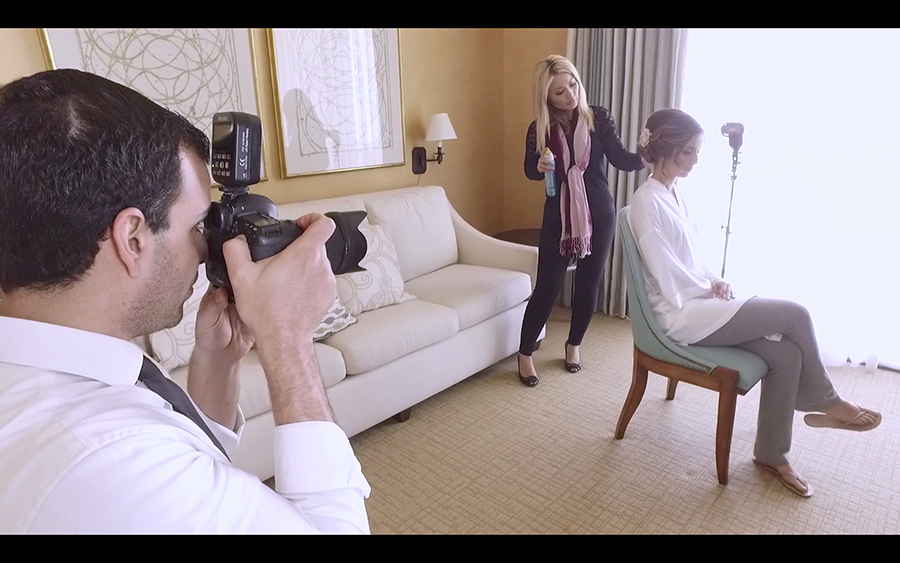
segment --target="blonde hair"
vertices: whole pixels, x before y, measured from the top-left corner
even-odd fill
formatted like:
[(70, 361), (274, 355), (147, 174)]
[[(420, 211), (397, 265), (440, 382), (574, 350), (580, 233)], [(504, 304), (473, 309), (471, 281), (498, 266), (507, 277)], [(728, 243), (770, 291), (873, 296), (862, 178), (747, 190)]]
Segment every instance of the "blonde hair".
[(584, 120), (590, 132), (594, 130), (593, 112), (587, 103), (585, 91), (579, 74), (573, 63), (563, 56), (557, 55), (552, 55), (539, 62), (533, 76), (533, 104), (535, 117), (536, 135), (536, 146), (538, 154), (542, 154), (546, 146), (546, 140), (552, 126), (558, 124), (562, 127), (564, 132), (568, 133), (569, 123), (560, 112), (549, 106), (548, 101), (548, 95), (550, 84), (556, 75), (564, 73), (570, 74), (576, 81), (578, 88), (578, 105), (576, 109), (580, 119)]

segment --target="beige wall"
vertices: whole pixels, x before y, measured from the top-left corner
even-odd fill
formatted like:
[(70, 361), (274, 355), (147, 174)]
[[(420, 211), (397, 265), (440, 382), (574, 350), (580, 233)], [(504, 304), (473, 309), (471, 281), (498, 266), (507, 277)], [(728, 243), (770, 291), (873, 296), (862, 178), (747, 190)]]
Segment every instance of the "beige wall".
[(503, 161), (504, 179), (503, 193), (504, 229), (540, 228), (545, 197), (544, 184), (527, 179), (524, 174), (524, 155), (526, 134), (534, 115), (532, 101), (531, 78), (537, 62), (551, 54), (566, 55), (567, 29), (504, 29), (504, 59), (503, 64), (504, 86), (504, 157)]
[[(264, 29), (253, 29), (261, 100), (260, 116), (263, 122), (267, 179), (253, 189), (279, 204), (416, 185), (417, 177), (411, 172), (410, 153), (413, 146), (425, 146), (430, 156), (436, 149), (435, 143), (423, 143), (429, 114), (448, 112), (459, 139), (443, 143), (447, 158), (440, 166), (431, 162), (419, 185), (436, 184), (444, 187), (452, 204), (466, 220), (489, 235), (505, 229), (539, 227), (543, 200), (541, 184), (525, 179), (522, 168), (525, 131), (532, 118), (530, 104), (530, 76), (536, 62), (550, 53), (566, 54), (566, 29), (402, 29), (400, 36), (402, 91), (406, 131), (406, 165), (400, 166), (280, 179), (280, 167), (266, 36)], [(47, 68), (36, 28), (0, 28), (0, 84)]]

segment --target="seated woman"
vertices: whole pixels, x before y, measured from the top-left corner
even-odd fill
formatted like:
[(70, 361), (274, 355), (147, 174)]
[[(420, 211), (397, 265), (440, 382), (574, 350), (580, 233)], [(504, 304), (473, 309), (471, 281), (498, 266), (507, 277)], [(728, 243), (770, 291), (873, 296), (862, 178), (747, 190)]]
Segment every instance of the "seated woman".
[(767, 362), (769, 370), (762, 380), (754, 461), (760, 467), (775, 474), (788, 489), (803, 497), (812, 496), (813, 488), (792, 467), (788, 459), (791, 443), (794, 410), (819, 414), (807, 414), (805, 420), (808, 425), (861, 431), (875, 428), (882, 420), (881, 414), (843, 400), (834, 388), (821, 358), (811, 318), (806, 308), (791, 301), (758, 297), (737, 298), (728, 283), (698, 261), (695, 249), (696, 228), (690, 217), (681, 192), (675, 184), (677, 178), (685, 178), (696, 164), (703, 140), (703, 129), (691, 116), (677, 109), (661, 109), (647, 119), (639, 143), (638, 152), (651, 167), (652, 175), (634, 193), (630, 206), (630, 222), (644, 265), (643, 270), (652, 309), (661, 327), (672, 340), (680, 345), (733, 346), (755, 353)]

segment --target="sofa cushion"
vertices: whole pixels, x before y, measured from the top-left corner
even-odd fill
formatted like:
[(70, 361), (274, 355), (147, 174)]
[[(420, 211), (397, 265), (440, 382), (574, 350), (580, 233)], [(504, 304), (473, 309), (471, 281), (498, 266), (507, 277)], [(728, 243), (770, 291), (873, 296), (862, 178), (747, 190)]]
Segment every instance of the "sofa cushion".
[(405, 286), (421, 300), (438, 304), (454, 309), (458, 316), (459, 330), (463, 330), (511, 308), (528, 299), (531, 293), (530, 277), (525, 273), (488, 267), (462, 264), (453, 264), (407, 282)]
[(369, 222), (383, 226), (390, 234), (397, 250), (398, 259), (404, 282), (421, 276), (458, 261), (458, 250), (455, 231), (452, 222), (449, 202), (442, 188), (435, 186), (430, 186), (417, 191), (399, 195), (369, 200), (365, 201)]
[[(241, 385), (239, 404), (246, 420), (261, 414), (271, 411), (271, 399), (265, 375), (256, 349), (251, 349), (241, 363), (240, 381)], [(345, 373), (343, 357), (339, 351), (329, 346), (315, 342), (314, 347), (317, 357), (324, 386), (326, 389), (344, 379)], [(184, 366), (174, 369), (170, 374), (173, 380), (186, 390), (187, 382), (188, 366)]]
[(358, 317), (358, 323), (326, 339), (324, 343), (337, 349), (343, 354), (347, 374), (351, 375), (369, 371), (418, 350), (447, 339), (458, 332), (457, 314), (453, 309), (433, 303), (425, 302), (418, 299), (362, 313)]
[(405, 291), (395, 248), (388, 232), (381, 225), (374, 225), (366, 221), (360, 225), (360, 230), (367, 240), (367, 252), (359, 265), (366, 271), (349, 273), (336, 276), (337, 293), (341, 301), (347, 308), (349, 315), (356, 315), (383, 307), (412, 300), (416, 297)]

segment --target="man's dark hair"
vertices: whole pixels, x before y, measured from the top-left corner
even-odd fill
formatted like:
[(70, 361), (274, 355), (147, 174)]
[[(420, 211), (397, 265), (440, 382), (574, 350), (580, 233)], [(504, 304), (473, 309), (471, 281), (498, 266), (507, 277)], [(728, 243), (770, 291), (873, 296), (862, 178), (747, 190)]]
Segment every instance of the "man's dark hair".
[(192, 151), (208, 165), (209, 159), (209, 138), (185, 118), (165, 108), (132, 89), (92, 73), (61, 68), (18, 79), (0, 88), (0, 292), (9, 293), (19, 288), (41, 290), (67, 286), (81, 279), (93, 264), (101, 244), (119, 211), (132, 207), (142, 210), (153, 233), (169, 228), (169, 211), (181, 192), (180, 149)]

